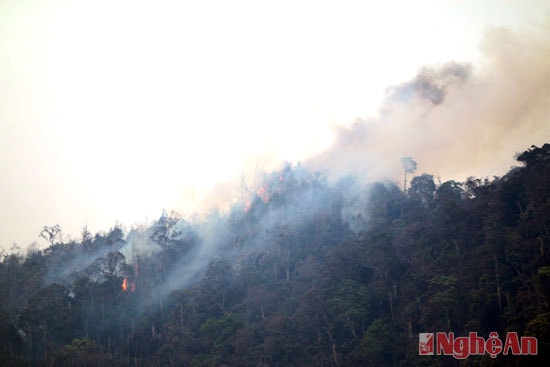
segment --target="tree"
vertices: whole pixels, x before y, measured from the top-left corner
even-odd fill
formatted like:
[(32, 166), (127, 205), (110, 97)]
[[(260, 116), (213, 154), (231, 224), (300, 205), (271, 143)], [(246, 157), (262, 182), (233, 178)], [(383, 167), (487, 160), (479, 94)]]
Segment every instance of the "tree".
[(51, 351), (68, 342), (79, 332), (79, 318), (69, 296), (69, 290), (62, 286), (54, 283), (46, 287), (39, 289), (35, 295), (29, 299), (27, 307), (22, 310), (19, 319), (20, 326), (22, 331), (25, 335), (25, 340), (30, 351), (44, 360), (48, 360)]
[(118, 251), (108, 253), (106, 257), (98, 258), (93, 264), (93, 268), (103, 277), (111, 282), (114, 290), (118, 290), (120, 286), (119, 279), (120, 276), (126, 277), (132, 275), (133, 272), (130, 266), (126, 263), (124, 255)]
[(411, 186), (409, 189), (409, 193), (411, 197), (420, 200), (424, 205), (432, 201), (435, 190), (435, 185), (433, 179), (433, 175), (425, 174), (425, 173), (420, 176), (414, 177), (411, 182)]
[(83, 244), (90, 244), (93, 238), (91, 233), (88, 229), (87, 225), (81, 229), (82, 243)]
[(399, 349), (395, 348), (399, 341), (392, 334), (388, 322), (382, 319), (375, 319), (367, 329), (361, 341), (361, 353), (365, 361), (365, 366), (396, 366), (395, 362)]
[(172, 212), (169, 216), (164, 209), (162, 214), (158, 221), (154, 223), (150, 230), (151, 232), (150, 236), (151, 240), (157, 244), (163, 249), (167, 249), (172, 245), (174, 241), (172, 237), (173, 233), (172, 234), (173, 228), (180, 220), (176, 213)]
[(411, 173), (411, 174), (415, 172), (417, 168), (417, 163), (410, 157), (404, 157), (400, 159), (404, 169), (404, 180), (403, 191), (406, 192), (407, 190), (407, 173)]
[(550, 163), (550, 144), (545, 144), (540, 148), (534, 145), (528, 150), (518, 155), (516, 159), (521, 162), (525, 164), (526, 166), (541, 167)]
[(464, 195), (464, 190), (461, 183), (451, 180), (445, 182), (439, 186), (437, 190), (435, 195), (437, 200), (444, 201), (457, 201), (461, 199)]
[(41, 232), (40, 231), (39, 237), (41, 237), (45, 239), (49, 242), (52, 247), (55, 243), (56, 238), (60, 236), (61, 230), (60, 226), (57, 224), (53, 226), (44, 226)]

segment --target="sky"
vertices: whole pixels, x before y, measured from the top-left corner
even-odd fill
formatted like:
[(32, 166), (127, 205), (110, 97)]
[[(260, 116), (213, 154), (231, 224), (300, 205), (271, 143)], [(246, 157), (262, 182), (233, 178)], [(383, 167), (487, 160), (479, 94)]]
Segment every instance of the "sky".
[(369, 179), (400, 179), (400, 157), (411, 156), (418, 162), (419, 171), (435, 174), (441, 180), (504, 174), (513, 163), (513, 155), (533, 145), (550, 141), (550, 67), (550, 2), (541, 0), (417, 1), (300, 1), (42, 0), (0, 0), (0, 246), (7, 250), (14, 243), (24, 247), (35, 241), (43, 248), (47, 244), (37, 236), (44, 225), (60, 224), (65, 236), (77, 238), (84, 225), (93, 233), (107, 230), (118, 224), (129, 226), (157, 219), (164, 209), (188, 213), (218, 205), (223, 207), (239, 199), (241, 178), (251, 183), (258, 171), (269, 171), (284, 161), (307, 163), (336, 177), (358, 168)]

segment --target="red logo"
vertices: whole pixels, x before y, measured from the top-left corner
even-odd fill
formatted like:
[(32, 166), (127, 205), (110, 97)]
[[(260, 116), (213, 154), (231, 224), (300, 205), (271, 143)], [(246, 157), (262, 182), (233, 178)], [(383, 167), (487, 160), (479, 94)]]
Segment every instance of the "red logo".
[(434, 333), (419, 333), (419, 355), (434, 355)]
[(515, 355), (536, 355), (538, 352), (538, 340), (534, 337), (519, 337), (516, 332), (508, 332), (503, 342), (497, 332), (491, 332), (486, 340), (475, 332), (470, 332), (468, 336), (456, 337), (453, 332), (448, 333), (440, 332), (434, 333), (419, 333), (419, 355), (450, 355), (457, 359), (464, 359), (472, 355), (488, 355), (492, 358), (496, 358), (499, 354), (506, 355), (510, 354)]

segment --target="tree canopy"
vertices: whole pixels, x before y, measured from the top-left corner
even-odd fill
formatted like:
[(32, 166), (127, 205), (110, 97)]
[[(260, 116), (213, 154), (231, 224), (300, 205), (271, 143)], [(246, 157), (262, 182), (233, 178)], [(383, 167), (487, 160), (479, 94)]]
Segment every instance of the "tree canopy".
[[(62, 242), (59, 226), (45, 227), (40, 234), (51, 244), (47, 249), (30, 251), (26, 256), (4, 252), (0, 262), (0, 365), (13, 366), (456, 366), (539, 366), (550, 357), (550, 144), (517, 155), (523, 166), (492, 180), (471, 177), (465, 182), (448, 181), (436, 185), (430, 173), (413, 177), (406, 193), (393, 183), (360, 183), (347, 179), (330, 186), (322, 173), (287, 164), (280, 170), (268, 173), (248, 201), (235, 204), (227, 213), (213, 211), (201, 218), (188, 219), (166, 212), (149, 226), (125, 232), (118, 227), (93, 235), (84, 226), (81, 241)], [(443, 331), (463, 336), (473, 331), (486, 338), (492, 331), (504, 335), (510, 331), (539, 338), (538, 356), (499, 355), (495, 360), (484, 354), (458, 361), (450, 356), (418, 356), (418, 333)], [(413, 174), (417, 164), (410, 158), (403, 162), (405, 173)]]

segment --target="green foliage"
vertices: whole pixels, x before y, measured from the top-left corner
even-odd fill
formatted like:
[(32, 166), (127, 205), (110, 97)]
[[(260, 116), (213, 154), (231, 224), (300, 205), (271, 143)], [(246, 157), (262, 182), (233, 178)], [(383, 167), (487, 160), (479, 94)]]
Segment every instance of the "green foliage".
[(396, 354), (397, 341), (388, 324), (388, 323), (381, 319), (375, 319), (367, 329), (361, 341), (361, 354), (364, 359), (366, 366), (394, 366), (398, 357)]
[(95, 341), (88, 338), (74, 338), (71, 344), (66, 346), (67, 349), (71, 351), (76, 353), (80, 353), (93, 352), (96, 348)]

